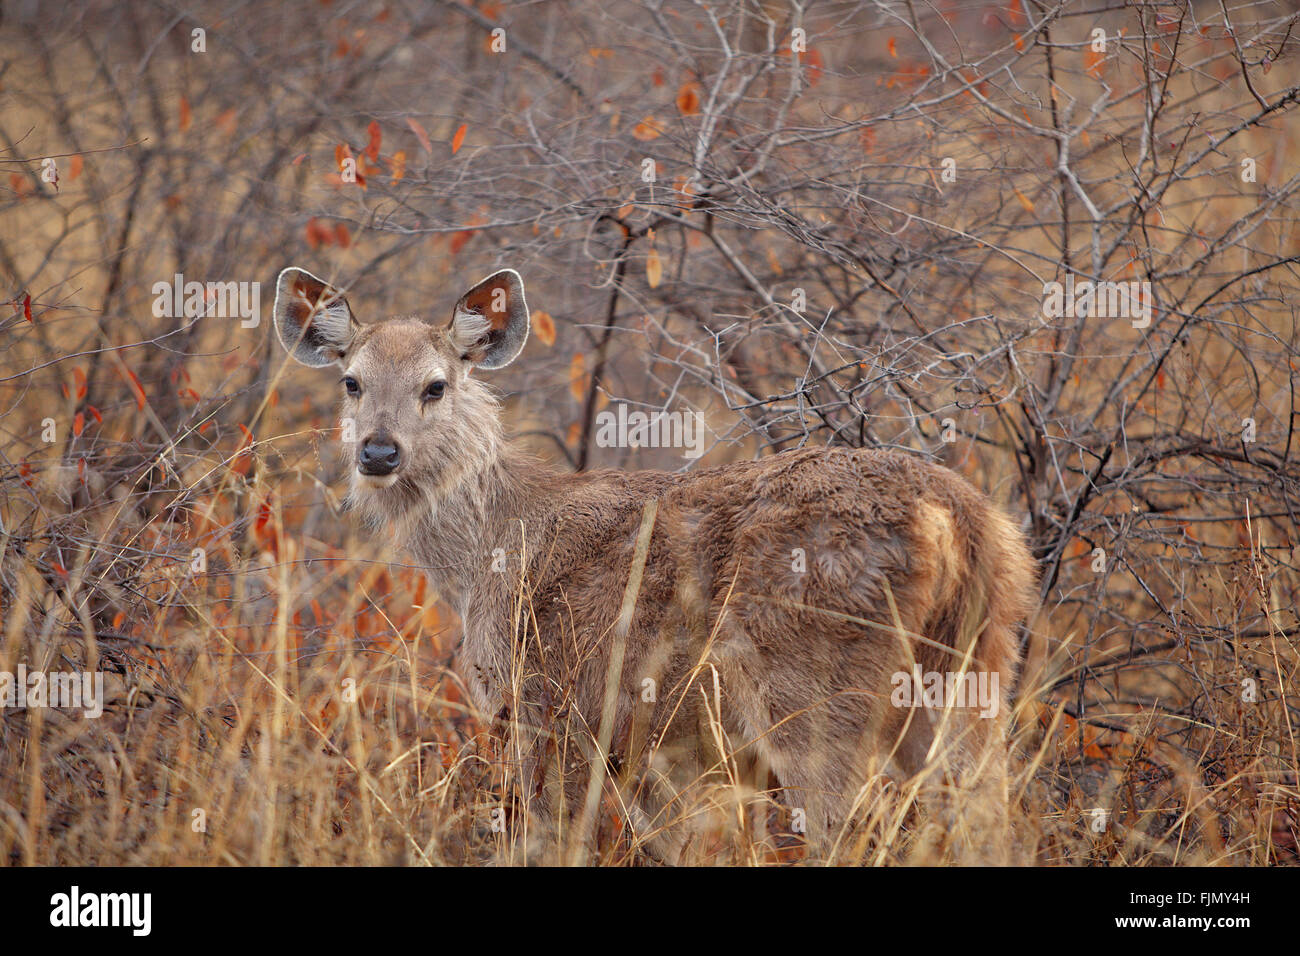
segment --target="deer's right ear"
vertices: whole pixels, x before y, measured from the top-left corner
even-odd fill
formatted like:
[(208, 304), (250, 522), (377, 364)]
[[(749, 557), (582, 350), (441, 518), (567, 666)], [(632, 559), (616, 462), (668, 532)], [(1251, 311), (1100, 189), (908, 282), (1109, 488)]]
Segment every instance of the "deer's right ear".
[(449, 329), (453, 341), (461, 351), (466, 361), (485, 369), (498, 369), (512, 362), (523, 349), (528, 335), (530, 319), (521, 276), (514, 269), (504, 269), (482, 280), (462, 296), (455, 306)]
[(298, 362), (311, 367), (322, 367), (338, 362), (354, 338), (359, 326), (341, 292), (317, 277), (301, 269), (291, 267), (283, 270), (278, 277), (273, 312), (275, 329), (283, 346)]

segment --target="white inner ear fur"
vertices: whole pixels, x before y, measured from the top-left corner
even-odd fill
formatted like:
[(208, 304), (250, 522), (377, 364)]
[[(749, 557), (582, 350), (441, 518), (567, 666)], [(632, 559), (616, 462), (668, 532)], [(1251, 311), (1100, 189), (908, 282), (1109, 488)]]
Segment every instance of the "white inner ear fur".
[(476, 345), (482, 342), (491, 330), (491, 325), (487, 318), (477, 313), (463, 310), (458, 308), (455, 312), (451, 329), (451, 338), (458, 349), (463, 353), (468, 351)]
[(319, 305), (301, 291), (297, 297), (306, 304), (309, 310), (314, 308), (309, 321), (319, 332), (324, 340), (330, 343), (337, 349), (345, 347), (351, 336), (351, 313), (341, 295), (337, 295), (331, 302)]

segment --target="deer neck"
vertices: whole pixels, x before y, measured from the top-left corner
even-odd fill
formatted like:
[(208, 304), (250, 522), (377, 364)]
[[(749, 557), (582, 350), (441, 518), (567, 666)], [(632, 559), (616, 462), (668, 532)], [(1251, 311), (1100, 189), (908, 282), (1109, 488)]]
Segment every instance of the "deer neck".
[(471, 597), (494, 591), (493, 584), (510, 576), (499, 573), (502, 557), (510, 568), (518, 568), (518, 557), (526, 528), (543, 518), (549, 502), (556, 500), (555, 485), (566, 478), (503, 439), (482, 466), (467, 473), (422, 510), (418, 522), (398, 531), (408, 550), (425, 569), (438, 592), (464, 617)]

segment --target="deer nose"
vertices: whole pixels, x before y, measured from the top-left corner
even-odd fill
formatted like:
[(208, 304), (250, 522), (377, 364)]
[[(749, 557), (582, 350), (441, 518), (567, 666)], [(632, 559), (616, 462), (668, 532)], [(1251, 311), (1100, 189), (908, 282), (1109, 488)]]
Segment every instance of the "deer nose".
[(372, 435), (364, 441), (359, 457), (359, 469), (362, 474), (374, 476), (381, 476), (390, 474), (397, 469), (401, 459), (401, 452), (395, 441), (386, 435)]

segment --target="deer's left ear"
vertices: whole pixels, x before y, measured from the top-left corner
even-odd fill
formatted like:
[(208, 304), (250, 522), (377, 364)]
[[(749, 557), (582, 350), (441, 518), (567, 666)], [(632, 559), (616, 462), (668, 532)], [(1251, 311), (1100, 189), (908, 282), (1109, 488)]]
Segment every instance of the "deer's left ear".
[(301, 269), (290, 267), (279, 273), (273, 310), (274, 324), (282, 345), (298, 361), (311, 367), (323, 367), (339, 361), (360, 328), (341, 292), (323, 280)]
[(466, 361), (485, 369), (499, 369), (515, 359), (522, 350), (527, 339), (530, 319), (520, 275), (514, 269), (505, 269), (485, 278), (463, 295), (456, 305), (448, 328), (453, 340), (461, 350)]

